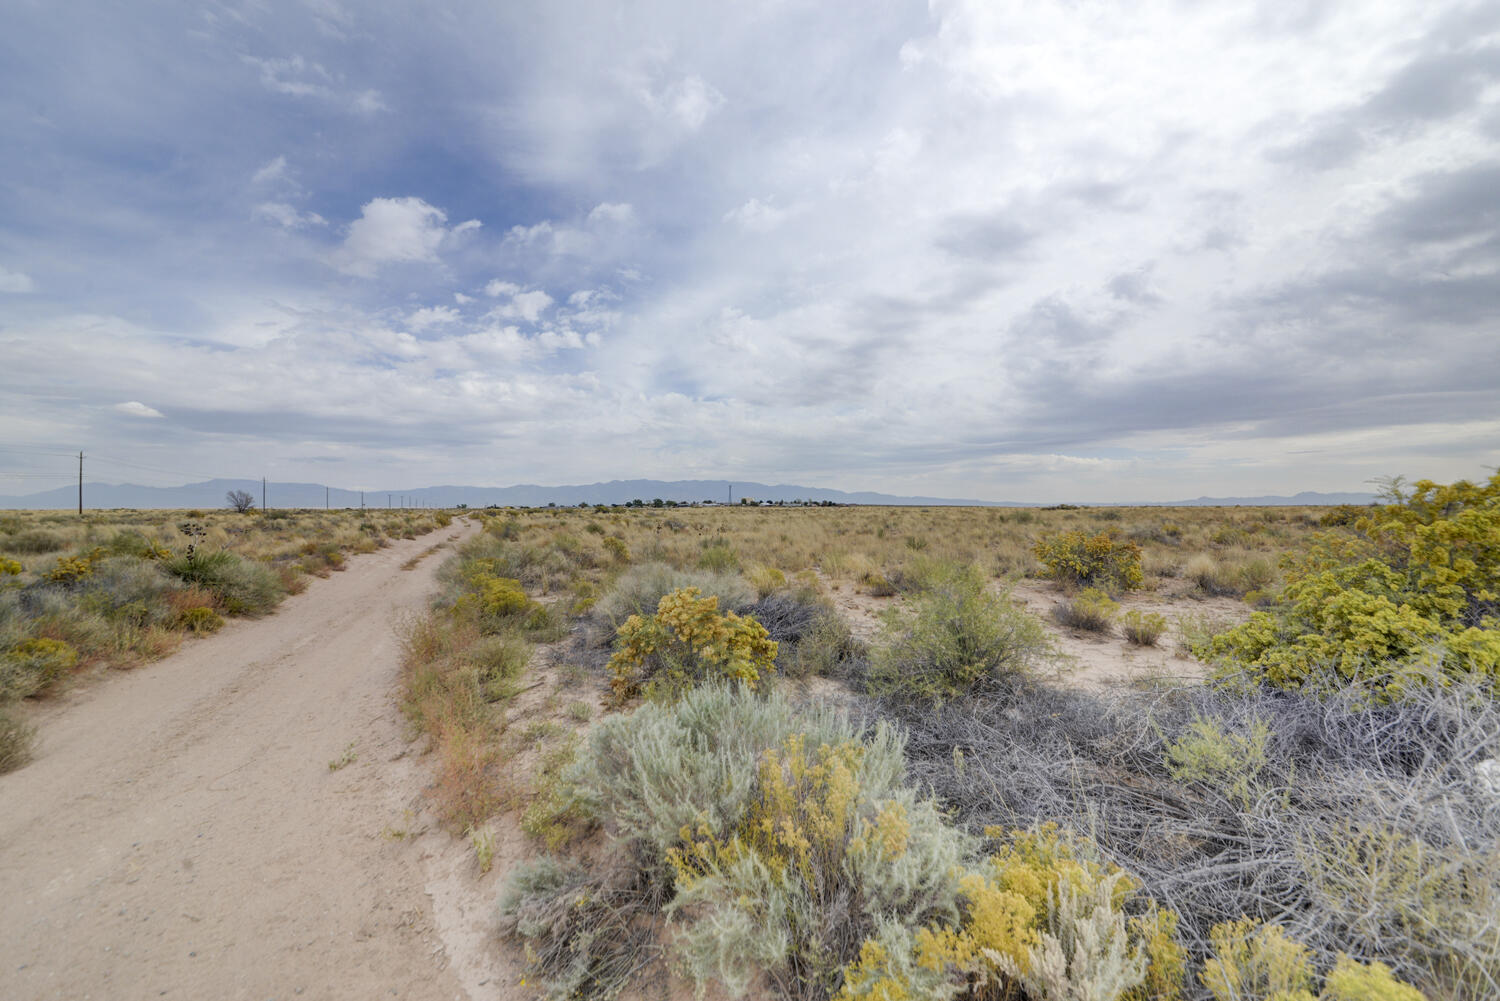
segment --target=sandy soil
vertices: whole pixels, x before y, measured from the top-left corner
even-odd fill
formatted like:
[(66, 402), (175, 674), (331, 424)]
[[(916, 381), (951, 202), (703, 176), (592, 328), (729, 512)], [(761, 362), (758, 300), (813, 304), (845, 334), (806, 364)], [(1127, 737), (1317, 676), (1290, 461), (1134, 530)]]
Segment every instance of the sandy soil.
[(439, 999), (504, 996), (490, 974), (479, 894), (467, 845), (436, 829), (421, 810), (426, 768), (406, 742), (395, 699), (399, 653), (392, 622), (425, 603), (441, 553), (430, 555), (409, 572), (399, 568), (443, 537), (453, 540), (475, 529), (458, 527), (349, 560), (348, 571), (316, 583), (266, 621), (237, 621), (161, 662), (81, 688), (38, 713), (41, 741), (35, 762), (0, 779), (0, 994), (5, 999), (278, 998)]

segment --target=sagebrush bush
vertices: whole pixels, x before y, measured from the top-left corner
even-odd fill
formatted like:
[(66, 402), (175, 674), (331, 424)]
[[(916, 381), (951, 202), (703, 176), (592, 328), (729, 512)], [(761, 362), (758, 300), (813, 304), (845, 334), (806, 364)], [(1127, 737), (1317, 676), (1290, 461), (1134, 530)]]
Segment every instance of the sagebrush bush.
[(911, 610), (894, 610), (887, 618), (883, 633), (884, 645), (874, 652), (868, 683), (871, 693), (898, 698), (925, 700), (950, 698), (970, 693), (1028, 674), (1051, 650), (1044, 629), (1034, 617), (1005, 598), (991, 593), (982, 574), (973, 566), (955, 566), (934, 576), (930, 586), (913, 598)]
[(844, 969), (882, 919), (915, 927), (956, 917), (957, 874), (969, 843), (931, 805), (901, 784), (902, 758), (899, 738), (884, 730), (867, 739), (812, 746), (800, 733), (764, 753), (752, 796), (741, 820), (725, 831), (703, 822), (691, 829), (691, 838), (670, 853), (677, 892), (666, 913), (687, 918), (673, 938), (682, 964), (700, 986), (717, 981), (736, 997), (764, 976), (782, 997), (820, 1000), (838, 990)]
[(215, 552), (199, 552), (190, 557), (183, 555), (160, 561), (160, 565), (169, 573), (186, 582), (200, 586), (214, 595), (216, 603), (228, 614), (254, 616), (265, 614), (273, 610), (285, 594), (281, 579), (274, 570), (264, 564), (244, 559), (233, 552), (222, 550)]
[(608, 662), (614, 697), (623, 702), (641, 693), (675, 693), (709, 678), (731, 679), (755, 688), (763, 675), (774, 670), (778, 646), (757, 620), (730, 612), (719, 613), (717, 596), (701, 597), (697, 588), (687, 587), (662, 597), (654, 616), (631, 615), (618, 629), (615, 653)]
[(1095, 587), (1110, 592), (1135, 589), (1143, 586), (1144, 578), (1141, 565), (1141, 549), (1136, 543), (1122, 540), (1107, 531), (1091, 536), (1081, 531), (1073, 530), (1041, 538), (1034, 547), (1035, 555), (1045, 568), (1048, 577), (1070, 587)]

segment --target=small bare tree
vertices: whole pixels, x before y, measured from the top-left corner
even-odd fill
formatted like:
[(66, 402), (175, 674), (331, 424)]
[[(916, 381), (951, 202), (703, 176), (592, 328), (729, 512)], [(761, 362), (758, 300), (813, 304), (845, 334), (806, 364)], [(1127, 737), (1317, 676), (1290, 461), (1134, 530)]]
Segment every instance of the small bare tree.
[(239, 513), (247, 513), (254, 508), (254, 497), (250, 492), (242, 490), (231, 490), (226, 493), (226, 504)]

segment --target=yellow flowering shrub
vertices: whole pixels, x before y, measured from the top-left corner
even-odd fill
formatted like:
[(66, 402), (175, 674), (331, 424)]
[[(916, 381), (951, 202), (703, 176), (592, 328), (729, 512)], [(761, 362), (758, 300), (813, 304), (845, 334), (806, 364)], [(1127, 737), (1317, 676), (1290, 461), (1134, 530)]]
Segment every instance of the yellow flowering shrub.
[(44, 575), (48, 582), (68, 585), (73, 584), (92, 576), (95, 564), (103, 557), (103, 548), (95, 548), (89, 552), (75, 557), (59, 557), (52, 568)]
[(1393, 490), (1390, 503), (1357, 520), (1353, 534), (1336, 532), (1316, 536), (1306, 550), (1283, 559), (1285, 584), (1272, 609), (1254, 614), (1248, 622), (1215, 638), (1203, 651), (1233, 669), (1246, 670), (1279, 687), (1294, 688), (1334, 678), (1368, 680), (1382, 700), (1397, 697), (1407, 688), (1458, 679), (1500, 680), (1500, 473), (1481, 486), (1464, 481), (1446, 486), (1420, 480), (1408, 496)]
[(461, 614), (474, 614), (493, 619), (509, 618), (532, 609), (532, 603), (527, 597), (518, 580), (512, 578), (500, 577), (484, 569), (468, 574), (466, 581), (472, 589), (455, 603), (455, 611)]
[(700, 597), (700, 589), (687, 586), (661, 597), (655, 616), (631, 615), (617, 630), (616, 649), (608, 664), (615, 699), (624, 702), (647, 688), (671, 690), (683, 688), (711, 676), (738, 680), (754, 688), (763, 673), (773, 671), (778, 646), (758, 620), (731, 612), (719, 613), (717, 596)]
[(1046, 537), (1035, 543), (1034, 554), (1044, 566), (1049, 577), (1071, 587), (1096, 587), (1110, 592), (1140, 588), (1144, 582), (1140, 547), (1136, 543), (1119, 539), (1107, 531), (1090, 536), (1081, 531), (1073, 530)]
[(1288, 937), (1281, 927), (1245, 918), (1213, 926), (1210, 932), (1211, 954), (1199, 977), (1216, 1001), (1427, 1001), (1419, 990), (1398, 980), (1384, 963), (1361, 964), (1342, 953), (1324, 980), (1319, 994), (1312, 993), (1316, 978), (1308, 949)]
[[(995, 997), (1006, 996), (1039, 974), (1070, 930), (1058, 926), (1064, 899), (1084, 910), (1073, 918), (1119, 923), (1124, 906), (1138, 893), (1140, 884), (1117, 866), (1089, 857), (1074, 840), (1049, 823), (1034, 831), (987, 830), (986, 835), (1004, 840), (998, 849), (960, 879), (961, 917), (957, 923), (931, 924), (903, 937), (884, 928), (882, 940), (865, 942), (858, 959), (846, 968), (840, 1000), (903, 1001), (908, 998), (951, 997), (967, 984), (990, 985)], [(1187, 955), (1176, 934), (1177, 915), (1152, 904), (1121, 928), (1129, 951), (1113, 960), (1127, 966), (1144, 962), (1145, 978), (1122, 976), (1137, 985), (1111, 995), (1121, 1001), (1174, 1001), (1181, 997)], [(1086, 977), (1120, 971), (1074, 970)]]
[(0, 658), (0, 701), (10, 698), (23, 698), (41, 691), (60, 679), (78, 663), (79, 655), (75, 648), (63, 640), (41, 637), (26, 640), (14, 646)]
[[(853, 955), (845, 953), (883, 921), (913, 929), (956, 916), (955, 902), (966, 838), (947, 825), (930, 801), (919, 801), (899, 783), (899, 746), (886, 734), (868, 743), (855, 739), (813, 746), (799, 733), (763, 754), (752, 799), (738, 823), (729, 831), (715, 831), (707, 822), (682, 829), (680, 843), (668, 852), (677, 896), (668, 911), (692, 913), (693, 921), (679, 935), (684, 962), (699, 982), (717, 978), (736, 993), (761, 969), (788, 997), (826, 997), (836, 990)], [(744, 929), (727, 936), (724, 929)]]

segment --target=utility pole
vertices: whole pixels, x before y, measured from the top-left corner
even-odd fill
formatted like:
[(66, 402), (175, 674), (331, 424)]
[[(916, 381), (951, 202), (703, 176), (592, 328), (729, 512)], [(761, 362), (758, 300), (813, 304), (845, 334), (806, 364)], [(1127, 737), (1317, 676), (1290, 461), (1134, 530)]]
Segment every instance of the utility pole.
[(732, 483), (728, 487), (728, 503), (731, 507), (733, 503), (732, 498)]
[(388, 504), (388, 509), (392, 507), (391, 500), (391, 494), (387, 494)]
[(83, 513), (83, 465), (84, 453), (80, 450), (79, 457), (79, 475), (78, 498), (78, 512), (81, 517)]
[(266, 509), (266, 479), (263, 475), (262, 482), (262, 507), (263, 513)]
[(362, 511), (365, 509), (364, 491), (360, 490), (360, 507)]
[(325, 485), (325, 510), (329, 510), (329, 488)]

